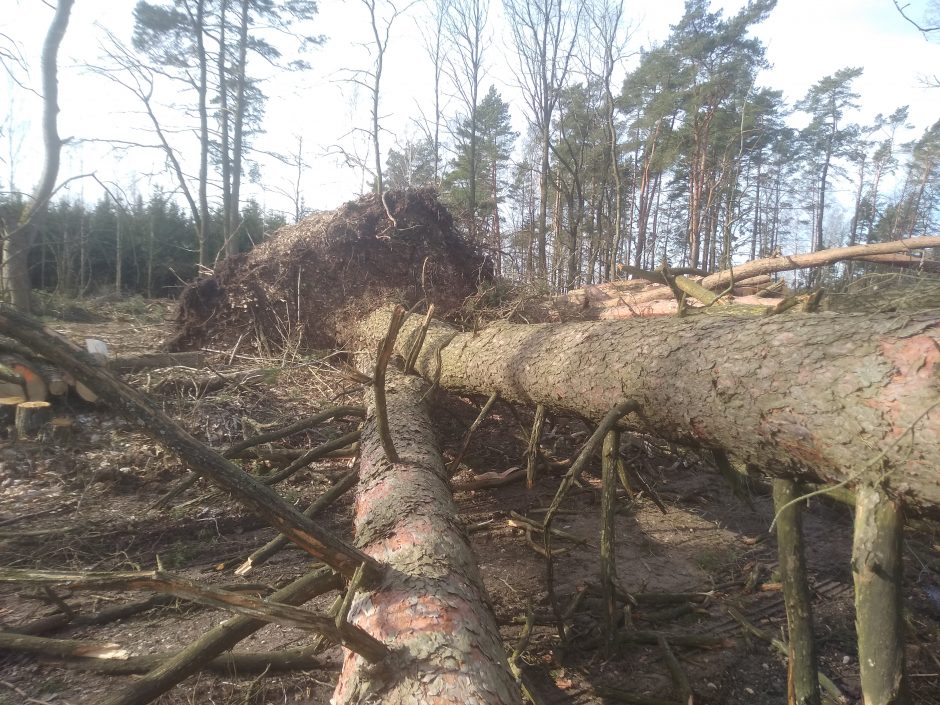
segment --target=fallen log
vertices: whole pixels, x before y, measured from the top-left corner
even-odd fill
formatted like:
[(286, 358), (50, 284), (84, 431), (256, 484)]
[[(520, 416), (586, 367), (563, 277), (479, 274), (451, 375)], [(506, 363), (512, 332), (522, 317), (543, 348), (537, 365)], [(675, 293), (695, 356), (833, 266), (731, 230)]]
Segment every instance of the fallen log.
[[(810, 316), (735, 317), (706, 316), (534, 325), (498, 324), (484, 330), (455, 336), (453, 328), (436, 322), (429, 329), (415, 368), (421, 375), (457, 392), (487, 395), (495, 392), (507, 400), (597, 419), (625, 398), (639, 402), (646, 429), (668, 440), (725, 451), (748, 466), (766, 474), (814, 482), (853, 483), (884, 476), (887, 487), (909, 507), (938, 514), (940, 496), (940, 311), (926, 311), (907, 315), (818, 313)], [(385, 333), (389, 313), (380, 310), (361, 327), (373, 341)], [(409, 319), (399, 337), (399, 351), (406, 351), (418, 325)]]
[(6, 632), (0, 632), (0, 650), (37, 654), (62, 658), (85, 658), (116, 659), (127, 658), (128, 652), (115, 643), (102, 643), (82, 640), (60, 639), (53, 639)]
[(11, 355), (1, 355), (0, 363), (22, 379), (23, 388), (29, 401), (45, 401), (48, 396), (48, 389), (47, 384), (34, 365), (19, 356)]
[[(584, 318), (609, 321), (641, 317), (652, 317), (675, 316), (679, 311), (678, 301), (674, 298), (649, 301), (640, 303), (625, 303), (617, 306), (592, 311)], [(770, 311), (781, 302), (781, 298), (769, 298), (753, 295), (735, 296), (732, 306), (724, 305), (710, 308), (701, 306), (691, 299), (687, 299), (685, 309), (692, 312), (699, 310), (706, 315), (739, 316), (769, 315)]]
[[(389, 463), (377, 431), (373, 395), (368, 393), (369, 416), (362, 432), (360, 470), (355, 517), (357, 544), (363, 552), (391, 568), (375, 591), (360, 593), (352, 602), (349, 621), (392, 647), (404, 659), (395, 669), (385, 673), (375, 671), (359, 656), (348, 652), (332, 702), (338, 705), (369, 702), (396, 703), (475, 703), (501, 705), (520, 702), (519, 688), (515, 685), (471, 548), (459, 526), (448, 483), (448, 475), (436, 443), (434, 431), (421, 397), (426, 388), (418, 379), (394, 375), (386, 396), (389, 428), (402, 462)], [(389, 330), (387, 317), (381, 336)]]
[(932, 273), (940, 273), (940, 260), (932, 260), (921, 257), (908, 254), (881, 254), (879, 255), (869, 255), (852, 258), (856, 261), (885, 265), (895, 267), (910, 269), (918, 269), (925, 272)]
[(733, 281), (738, 282), (745, 278), (771, 273), (823, 266), (840, 261), (875, 255), (909, 252), (910, 250), (936, 248), (940, 247), (940, 236), (925, 236), (889, 242), (828, 249), (806, 254), (766, 258), (751, 261), (729, 270), (724, 270), (708, 276), (701, 281), (702, 285), (710, 289), (725, 287)]
[[(636, 278), (627, 280), (623, 279), (592, 285), (555, 296), (553, 300), (558, 305), (575, 305), (584, 308), (604, 308), (621, 305), (627, 300), (642, 293), (656, 292), (656, 297), (667, 299), (673, 296), (672, 292), (664, 283), (651, 281), (647, 279)], [(736, 278), (735, 286), (750, 287), (757, 290), (773, 283), (771, 275), (762, 275), (741, 280)], [(701, 281), (701, 276), (690, 276), (695, 281)]]
[[(851, 260), (920, 269), (927, 272), (940, 272), (940, 261), (913, 256), (910, 251), (940, 247), (940, 236), (928, 236), (888, 242), (829, 249), (813, 253), (788, 256), (778, 256), (750, 261), (733, 268), (702, 277), (700, 272), (678, 268), (668, 270), (671, 275), (687, 275), (707, 290), (722, 291), (733, 281), (736, 286), (748, 287), (740, 293), (746, 295), (758, 292), (748, 290), (770, 282), (769, 274), (787, 271), (826, 266), (837, 262)], [(581, 314), (577, 318), (603, 319), (624, 318), (640, 315), (659, 315), (658, 311), (669, 305), (658, 303), (673, 299), (673, 294), (659, 271), (651, 272), (621, 265), (618, 272), (636, 277), (629, 280), (619, 280), (574, 290), (553, 298), (553, 306), (563, 320), (571, 320), (580, 309)], [(642, 311), (647, 308), (651, 313), (633, 314), (630, 309)], [(604, 309), (618, 309), (613, 315)]]

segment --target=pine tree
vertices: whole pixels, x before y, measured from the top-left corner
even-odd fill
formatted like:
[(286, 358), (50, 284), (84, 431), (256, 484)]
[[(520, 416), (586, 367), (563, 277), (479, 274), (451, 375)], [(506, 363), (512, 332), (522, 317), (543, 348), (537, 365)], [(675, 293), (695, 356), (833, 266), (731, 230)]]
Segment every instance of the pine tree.
[[(475, 148), (472, 148), (472, 127), (468, 117), (462, 120), (455, 131), (455, 157), (442, 185), (445, 200), (470, 232), (478, 232), (477, 240), (480, 244), (487, 242), (496, 259), (501, 246), (499, 204), (504, 197), (507, 187), (507, 171), (516, 134), (512, 129), (509, 106), (492, 85), (477, 108)], [(475, 195), (475, 203), (468, 205), (471, 192)], [(471, 189), (471, 179), (476, 180)], [(475, 227), (469, 228), (472, 220)]]
[(831, 172), (839, 173), (834, 160), (850, 155), (859, 132), (858, 125), (844, 121), (847, 110), (857, 109), (859, 95), (853, 91), (852, 84), (863, 72), (862, 68), (846, 67), (818, 81), (796, 105), (797, 109), (810, 114), (810, 124), (800, 132), (800, 139), (805, 151), (804, 158), (810, 175), (815, 181), (815, 197), (812, 204), (814, 215), (812, 238), (812, 251), (818, 251), (824, 248), (823, 227)]

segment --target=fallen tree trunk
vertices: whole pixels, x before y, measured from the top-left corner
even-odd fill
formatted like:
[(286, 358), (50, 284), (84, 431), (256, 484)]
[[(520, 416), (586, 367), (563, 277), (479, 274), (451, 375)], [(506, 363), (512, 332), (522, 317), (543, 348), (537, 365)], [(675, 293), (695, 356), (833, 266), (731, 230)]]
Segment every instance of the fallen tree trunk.
[(903, 268), (916, 269), (930, 273), (940, 273), (940, 260), (932, 260), (908, 254), (880, 254), (857, 257), (852, 259), (857, 261)]
[(737, 282), (743, 279), (765, 274), (822, 266), (849, 259), (885, 254), (901, 253), (919, 249), (940, 248), (940, 236), (926, 236), (895, 241), (828, 249), (806, 254), (766, 258), (752, 261), (730, 270), (724, 270), (708, 276), (701, 281), (702, 285), (710, 289), (725, 287), (733, 280)]
[[(429, 330), (415, 370), (451, 390), (486, 395), (497, 393), (504, 399), (597, 419), (626, 398), (639, 402), (647, 431), (673, 441), (725, 451), (762, 473), (817, 482), (852, 482), (884, 476), (891, 492), (915, 508), (937, 514), (940, 493), (940, 312), (931, 310), (900, 317), (894, 314), (834, 314), (733, 318), (704, 316), (538, 325), (499, 324), (472, 334), (455, 334), (452, 328), (435, 322)], [(374, 340), (384, 333), (390, 313), (381, 310), (363, 325)], [(407, 352), (419, 323), (409, 318), (399, 336), (399, 350)]]
[(435, 438), (433, 428), (422, 401), (423, 384), (418, 380), (395, 375), (386, 395), (390, 431), (401, 461), (393, 464), (388, 461), (377, 431), (372, 394), (367, 400), (370, 412), (362, 433), (360, 475), (355, 512), (357, 544), (362, 551), (390, 568), (376, 590), (359, 594), (353, 601), (348, 620), (385, 643), (404, 659), (393, 670), (375, 671), (360, 656), (347, 652), (333, 701), (336, 705), (371, 702), (506, 705), (520, 702), (519, 690), (513, 680), (472, 550), (457, 522), (447, 474)]
[[(608, 321), (642, 317), (652, 317), (675, 316), (679, 308), (678, 301), (674, 298), (670, 300), (657, 300), (640, 303), (627, 303), (590, 312), (589, 319)], [(782, 299), (748, 295), (735, 297), (733, 303), (720, 300), (719, 305), (708, 308), (702, 307), (693, 300), (687, 298), (686, 311), (699, 310), (707, 315), (740, 316), (749, 316), (769, 314), (770, 310), (782, 301)]]

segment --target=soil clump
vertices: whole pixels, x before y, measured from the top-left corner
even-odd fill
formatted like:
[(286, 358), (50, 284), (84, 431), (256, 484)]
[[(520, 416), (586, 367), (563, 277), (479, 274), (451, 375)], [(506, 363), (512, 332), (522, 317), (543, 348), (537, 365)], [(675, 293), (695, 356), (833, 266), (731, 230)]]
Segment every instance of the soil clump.
[(409, 307), (424, 298), (435, 305), (439, 317), (450, 318), (477, 289), (479, 282), (492, 279), (492, 266), (456, 231), (452, 217), (433, 189), (386, 192), (383, 200), (373, 194), (349, 202), (334, 211), (315, 214), (294, 225), (282, 227), (252, 251), (228, 258), (210, 275), (190, 284), (181, 295), (176, 335), (167, 342), (167, 349), (175, 351), (207, 346), (229, 346), (242, 339), (241, 351), (251, 347), (260, 353), (275, 354), (284, 350), (319, 350), (336, 348), (353, 322), (383, 302), (394, 301)]

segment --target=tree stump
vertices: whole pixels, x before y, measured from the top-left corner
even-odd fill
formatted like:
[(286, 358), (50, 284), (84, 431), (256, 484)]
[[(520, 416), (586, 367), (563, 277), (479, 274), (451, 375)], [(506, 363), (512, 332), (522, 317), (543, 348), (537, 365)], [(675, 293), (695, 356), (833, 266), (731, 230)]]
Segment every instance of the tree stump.
[(26, 397), (22, 395), (4, 396), (0, 397), (0, 422), (5, 424), (14, 421), (15, 412), (18, 405), (26, 401)]
[(16, 407), (15, 419), (16, 437), (20, 440), (28, 438), (34, 435), (46, 421), (51, 405), (49, 402), (41, 401), (24, 401)]
[(74, 424), (73, 418), (68, 417), (54, 417), (50, 423), (51, 429), (50, 437), (53, 442), (60, 445), (66, 445), (71, 441)]

